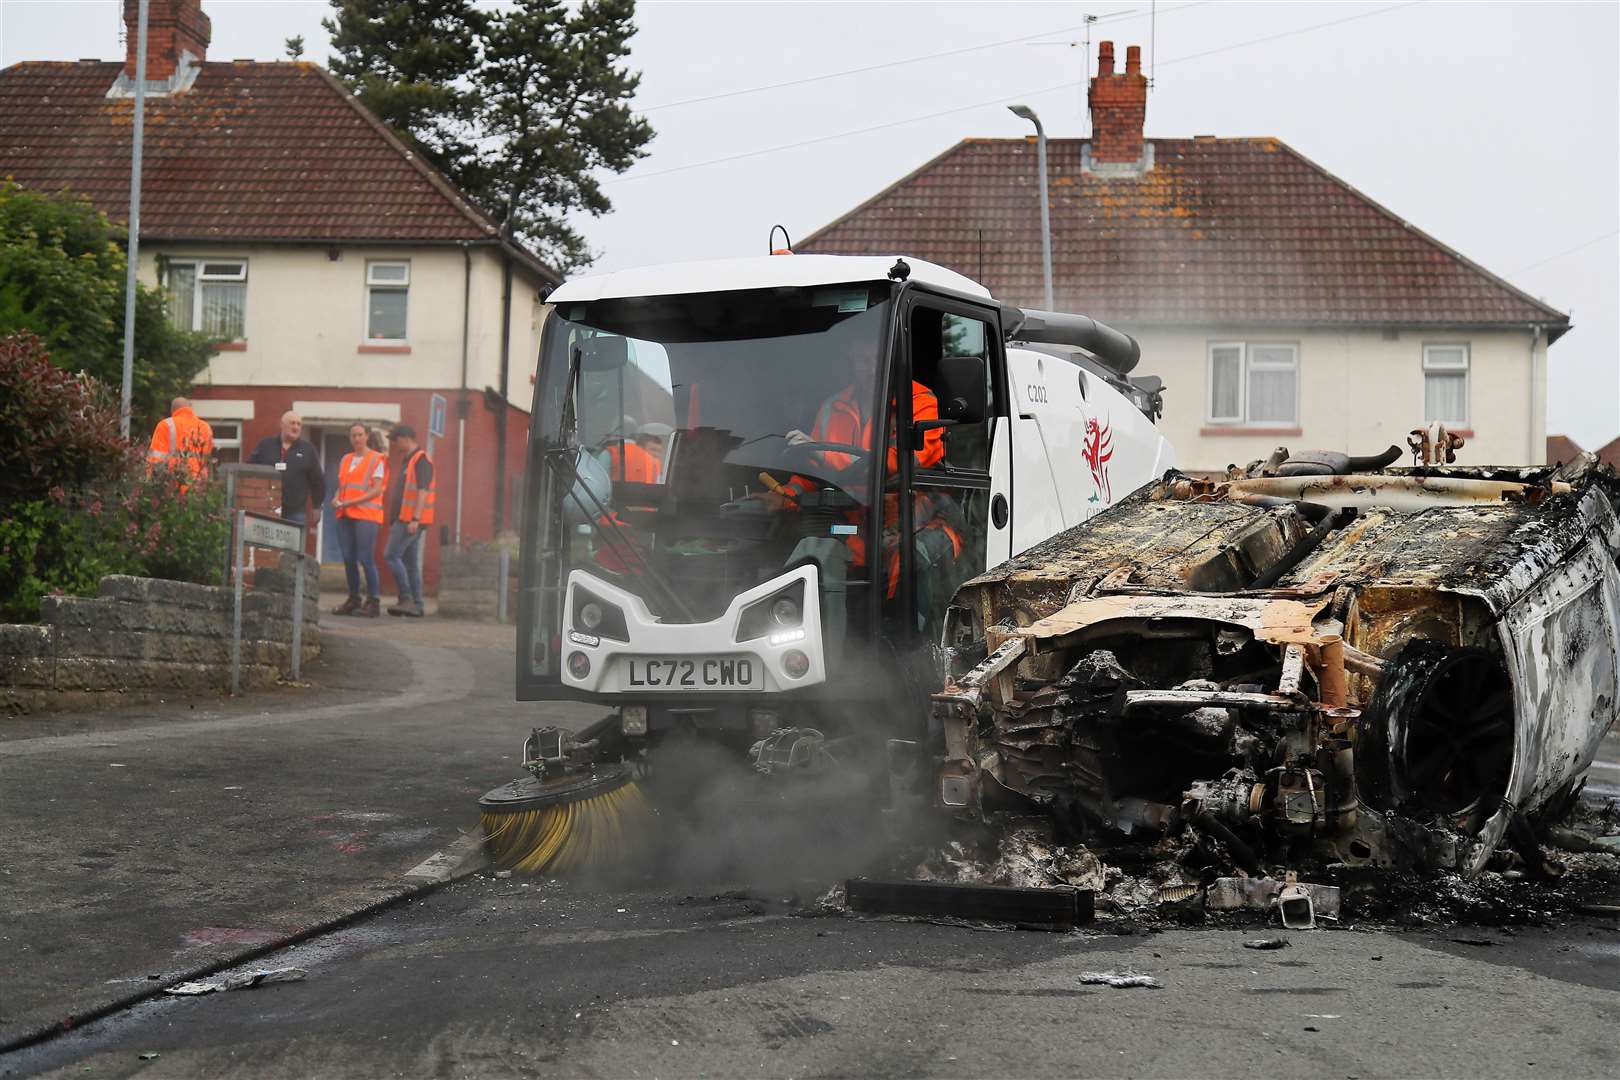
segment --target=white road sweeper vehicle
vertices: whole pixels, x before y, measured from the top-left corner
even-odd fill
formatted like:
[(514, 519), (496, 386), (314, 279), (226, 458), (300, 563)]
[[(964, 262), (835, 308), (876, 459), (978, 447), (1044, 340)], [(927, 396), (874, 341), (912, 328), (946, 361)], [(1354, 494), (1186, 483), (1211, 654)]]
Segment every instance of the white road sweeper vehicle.
[(645, 268), (570, 280), (551, 294), (533, 401), (523, 518), (516, 695), (522, 700), (569, 700), (607, 705), (608, 717), (577, 735), (537, 728), (524, 745), (526, 776), (484, 797), (485, 829), (537, 870), (568, 862), (574, 832), (555, 820), (578, 802), (618, 798), (645, 751), (678, 732), (752, 750), (762, 771), (804, 763), (820, 736), (869, 738), (881, 756), (886, 740), (923, 737), (932, 693), (941, 685), (940, 632), (950, 597), (963, 582), (1108, 507), (1174, 466), (1173, 450), (1154, 426), (1162, 408), (1158, 378), (1131, 376), (1141, 354), (1136, 340), (1082, 315), (1022, 310), (997, 301), (978, 283), (943, 267), (910, 258), (783, 254)]

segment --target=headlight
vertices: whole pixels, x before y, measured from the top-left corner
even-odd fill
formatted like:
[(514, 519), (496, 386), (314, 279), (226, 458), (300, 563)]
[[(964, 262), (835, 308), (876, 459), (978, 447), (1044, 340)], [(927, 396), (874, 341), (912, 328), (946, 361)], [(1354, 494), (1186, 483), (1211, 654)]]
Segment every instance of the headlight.
[(792, 582), (768, 597), (752, 602), (741, 611), (734, 640), (742, 643), (779, 634), (784, 630), (794, 630), (802, 625), (805, 600), (805, 583), (802, 578)]
[(783, 654), (782, 659), (783, 670), (788, 677), (794, 679), (801, 678), (808, 673), (810, 666), (810, 659), (803, 651), (796, 649), (791, 649)]
[(573, 629), (593, 636), (626, 643), (629, 639), (625, 614), (619, 606), (595, 595), (583, 586), (576, 585), (573, 589), (571, 624)]
[(567, 662), (569, 674), (577, 681), (582, 681), (587, 678), (591, 670), (591, 664), (588, 656), (582, 652), (576, 651), (570, 654)]

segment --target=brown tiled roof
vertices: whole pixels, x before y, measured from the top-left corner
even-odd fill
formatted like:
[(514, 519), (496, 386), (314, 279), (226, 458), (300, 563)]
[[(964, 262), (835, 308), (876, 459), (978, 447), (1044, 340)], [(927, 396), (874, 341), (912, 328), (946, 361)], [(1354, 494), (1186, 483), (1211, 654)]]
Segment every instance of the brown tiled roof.
[[(497, 225), (388, 131), (323, 69), (313, 63), (207, 62), (188, 91), (146, 100), (140, 233), (144, 239), (288, 242), (373, 241), (391, 242), (498, 241)], [(24, 62), (0, 71), (0, 174), (34, 190), (73, 189), (120, 222), (127, 220), (133, 99), (106, 97), (123, 66), (116, 62)], [(554, 281), (556, 274), (533, 263)]]
[[(1055, 300), (1058, 307), (1129, 325), (1330, 325), (1459, 326), (1543, 324), (1552, 340), (1569, 328), (1568, 319), (1413, 227), (1276, 139), (1153, 139), (1154, 165), (1144, 176), (1109, 178), (1081, 171), (1082, 139), (1048, 141)], [(1023, 306), (1042, 306), (1042, 281), (1036, 148), (1034, 139), (967, 139), (796, 245), (802, 252), (907, 254), (946, 265), (984, 283), (997, 297)]]
[(1584, 452), (1578, 443), (1567, 436), (1559, 434), (1548, 436), (1546, 440), (1546, 455), (1545, 460), (1549, 463), (1568, 463), (1578, 458)]

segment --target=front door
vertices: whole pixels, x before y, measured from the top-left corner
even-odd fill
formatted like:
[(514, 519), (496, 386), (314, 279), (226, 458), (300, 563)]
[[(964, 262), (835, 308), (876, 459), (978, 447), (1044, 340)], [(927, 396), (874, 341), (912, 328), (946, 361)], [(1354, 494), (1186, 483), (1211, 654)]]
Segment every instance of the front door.
[[(900, 315), (905, 324), (894, 392), (897, 443), (912, 453), (886, 481), (884, 516), (885, 547), (901, 534), (909, 534), (909, 543), (899, 546), (899, 574), (886, 565), (886, 631), (930, 643), (939, 641), (945, 610), (960, 583), (1008, 557), (1008, 537), (1005, 483), (998, 489), (991, 476), (998, 432), (1000, 340), (996, 321), (990, 315), (967, 304), (919, 293)], [(926, 408), (954, 424), (920, 432), (920, 442), (907, 436), (917, 418), (912, 412)], [(984, 415), (967, 419), (961, 411), (964, 402), (977, 399), (985, 403)], [(964, 379), (985, 382), (969, 387)]]

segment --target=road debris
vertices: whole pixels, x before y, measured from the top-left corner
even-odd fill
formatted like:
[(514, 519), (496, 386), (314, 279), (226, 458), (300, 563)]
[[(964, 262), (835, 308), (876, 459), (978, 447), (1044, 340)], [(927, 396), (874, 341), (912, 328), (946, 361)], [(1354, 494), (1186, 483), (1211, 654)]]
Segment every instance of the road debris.
[(187, 982), (165, 989), (166, 994), (180, 996), (195, 996), (218, 992), (253, 988), (267, 984), (300, 981), (307, 977), (307, 970), (300, 968), (288, 967), (275, 969), (263, 969), (247, 972), (223, 975), (208, 979)]
[(1150, 975), (1128, 971), (1121, 972), (1083, 972), (1077, 977), (1080, 983), (1090, 985), (1105, 985), (1115, 988), (1140, 988), (1163, 989), (1163, 983)]
[[(1357, 871), (1436, 875), (1448, 890), (1512, 870), (1542, 888), (1583, 859), (1620, 853), (1620, 836), (1546, 835), (1569, 811), (1583, 775), (1620, 710), (1620, 516), (1620, 480), (1589, 456), (1562, 467), (1456, 467), (1454, 434), (1431, 427), (1414, 443), (1429, 465), (1389, 469), (1398, 449), (1372, 460), (1283, 450), (1218, 482), (1172, 472), (1097, 516), (963, 585), (953, 600), (943, 637), (944, 689), (932, 699), (939, 739), (934, 799), (964, 822), (1006, 829), (1008, 839), (978, 880), (1045, 886), (1083, 879), (1103, 910), (1124, 914), (1173, 909), (1189, 917), (1201, 894), (1207, 911), (1261, 910), (1299, 929), (1340, 915), (1340, 888), (1294, 875), (1360, 883)], [(929, 863), (931, 875), (966, 880), (970, 856), (943, 854)], [(1575, 853), (1553, 862), (1538, 846), (1544, 837)], [(1032, 839), (1026, 823), (1038, 818), (1059, 841)]]
[(1248, 949), (1267, 951), (1289, 947), (1290, 943), (1286, 938), (1263, 938), (1245, 941), (1242, 946)]

